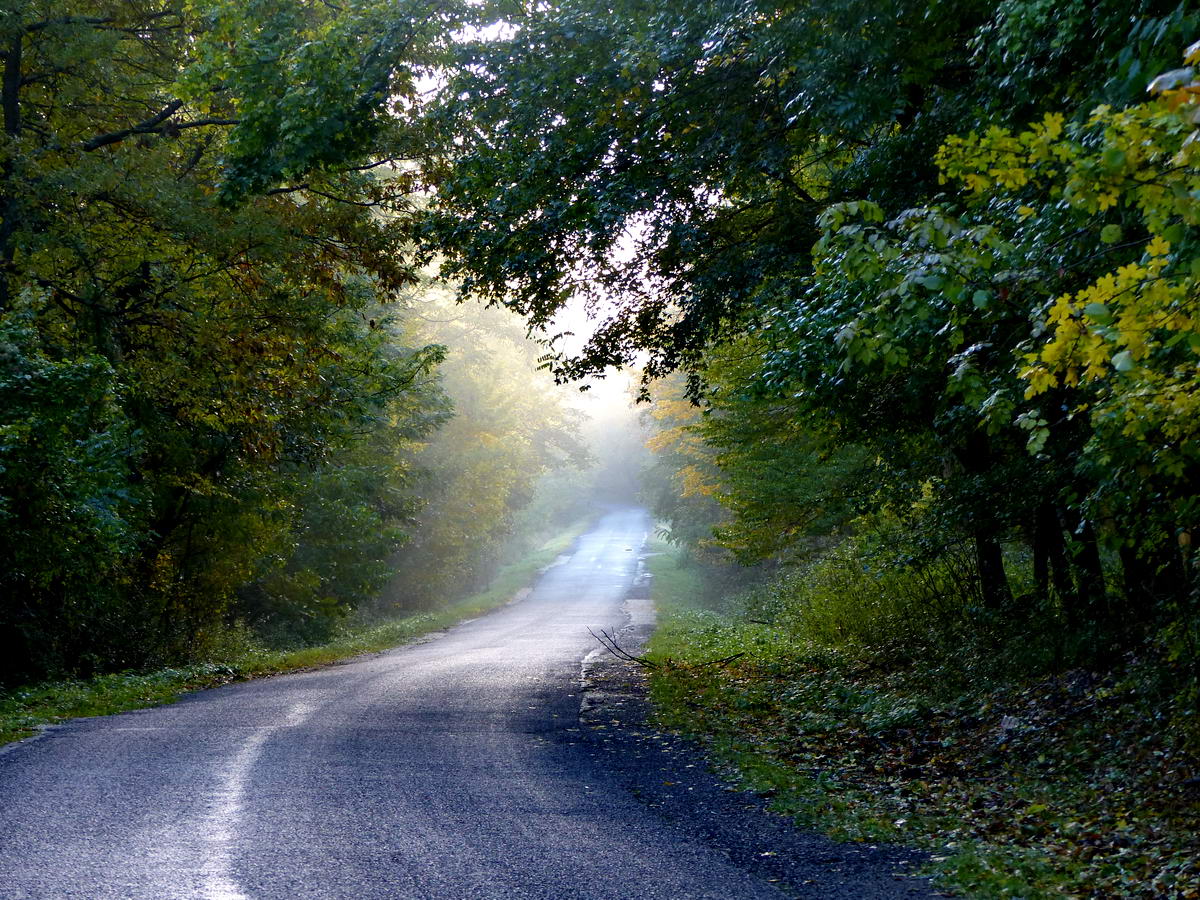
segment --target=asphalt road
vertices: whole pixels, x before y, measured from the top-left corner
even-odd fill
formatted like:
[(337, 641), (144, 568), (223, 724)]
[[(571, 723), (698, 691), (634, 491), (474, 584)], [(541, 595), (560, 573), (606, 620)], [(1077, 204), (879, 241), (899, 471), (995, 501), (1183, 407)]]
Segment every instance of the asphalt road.
[[(892, 875), (905, 857), (885, 848), (844, 847), (795, 832), (743, 794), (732, 794), (706, 772), (695, 750), (646, 726), (635, 674), (599, 657), (588, 628), (632, 628), (626, 604), (649, 523), (641, 510), (613, 509), (523, 600), (416, 645), (316, 671), (246, 683), (190, 695), (171, 706), (70, 723), (0, 754), (0, 898), (209, 898), (628, 898), (929, 897), (924, 884)], [(580, 715), (586, 682), (589, 712)]]

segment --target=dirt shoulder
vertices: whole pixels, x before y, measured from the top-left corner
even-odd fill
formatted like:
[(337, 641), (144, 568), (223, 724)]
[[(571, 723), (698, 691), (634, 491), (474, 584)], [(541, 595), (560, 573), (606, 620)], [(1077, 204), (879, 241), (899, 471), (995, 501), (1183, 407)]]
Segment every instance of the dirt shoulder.
[[(797, 829), (789, 818), (769, 811), (769, 797), (731, 785), (713, 770), (712, 761), (699, 744), (655, 725), (645, 669), (599, 648), (584, 661), (579, 740), (587, 745), (592, 762), (615, 774), (615, 781), (660, 818), (664, 828), (679, 832), (687, 840), (718, 848), (736, 865), (777, 886), (782, 896), (817, 900), (905, 898), (909, 900), (942, 896), (928, 881), (913, 874), (926, 857), (909, 849), (877, 843), (839, 843), (815, 832)], [(615, 636), (620, 647), (635, 655), (641, 652), (654, 627), (648, 599), (635, 593), (626, 603), (630, 623)]]

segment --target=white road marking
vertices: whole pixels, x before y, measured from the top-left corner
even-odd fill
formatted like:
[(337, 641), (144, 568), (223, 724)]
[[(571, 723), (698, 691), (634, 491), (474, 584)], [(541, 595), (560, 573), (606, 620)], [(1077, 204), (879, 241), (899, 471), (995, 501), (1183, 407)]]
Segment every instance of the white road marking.
[(290, 707), (281, 724), (260, 729), (248, 738), (220, 774), (220, 785), (214, 796), (211, 809), (201, 822), (201, 832), (209, 848), (202, 870), (202, 895), (208, 900), (250, 900), (234, 877), (232, 869), (232, 852), (241, 815), (248, 778), (262, 751), (264, 745), (274, 732), (284, 727), (295, 727), (304, 723), (318, 708), (314, 703), (301, 702)]

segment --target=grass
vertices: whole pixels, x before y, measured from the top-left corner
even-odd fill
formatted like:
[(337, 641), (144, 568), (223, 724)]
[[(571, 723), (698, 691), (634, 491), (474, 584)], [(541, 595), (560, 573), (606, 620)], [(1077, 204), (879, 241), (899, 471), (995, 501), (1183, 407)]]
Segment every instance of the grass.
[(299, 649), (273, 651), (250, 645), (226, 659), (143, 673), (122, 673), (106, 675), (82, 681), (53, 681), (0, 692), (0, 745), (34, 735), (40, 727), (77, 717), (105, 715), (174, 702), (183, 694), (234, 682), (322, 666), (357, 656), (389, 649), (482, 614), (509, 601), (572, 544), (590, 523), (585, 519), (519, 560), (501, 568), (487, 589), (437, 610), (411, 615), (376, 624), (346, 624), (343, 634), (330, 643)]
[[(978, 659), (912, 654), (902, 658), (820, 628), (805, 629), (806, 610), (762, 618), (762, 596), (750, 604), (706, 593), (703, 569), (681, 565), (669, 550), (649, 559), (660, 623), (648, 652), (661, 665), (651, 673), (652, 694), (664, 725), (707, 742), (720, 771), (733, 782), (771, 798), (772, 806), (801, 824), (846, 840), (899, 842), (930, 851), (929, 871), (945, 886), (976, 898), (1200, 898), (1200, 762), (1187, 728), (1197, 711), (1173, 693), (1171, 675), (1160, 660), (1130, 657), (1105, 671), (1027, 671), (998, 659), (990, 671)], [(977, 647), (957, 651), (964, 657), (981, 654)]]

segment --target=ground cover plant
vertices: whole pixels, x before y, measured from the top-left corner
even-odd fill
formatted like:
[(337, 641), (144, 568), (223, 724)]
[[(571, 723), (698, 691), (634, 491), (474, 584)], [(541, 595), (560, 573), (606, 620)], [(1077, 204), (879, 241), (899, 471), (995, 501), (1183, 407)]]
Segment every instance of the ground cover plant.
[(872, 616), (843, 617), (840, 631), (828, 624), (859, 599), (825, 592), (837, 583), (816, 571), (768, 583), (741, 594), (705, 588), (706, 570), (667, 549), (650, 560), (661, 624), (651, 644), (651, 688), (664, 724), (706, 742), (718, 769), (735, 784), (770, 797), (773, 809), (846, 840), (902, 842), (926, 848), (941, 883), (970, 897), (1200, 897), (1200, 724), (1194, 702), (1177, 692), (1178, 674), (1152, 646), (1102, 667), (1078, 665), (1055, 669), (1011, 644), (952, 641), (913, 647), (914, 628), (877, 627), (873, 623), (904, 606), (900, 583), (860, 576), (860, 583), (879, 592)]
[[(659, 638), (680, 659), (737, 658), (701, 669), (664, 666), (743, 726), (774, 760), (828, 732), (862, 751), (830, 800), (888, 794), (886, 772), (970, 769), (1000, 793), (958, 797), (999, 831), (948, 836), (957, 874), (982, 890), (1008, 876), (1032, 890), (1182, 892), (1181, 883), (1200, 680), (1200, 148), (1200, 7), (1180, 0), (356, 0), (338, 4), (287, 0), (0, 0), (0, 673), (0, 685), (215, 663), (236, 621), (275, 649), (328, 643), (354, 614), (424, 610), (481, 579), (523, 520), (548, 507), (545, 475), (580, 457), (577, 421), (538, 378), (542, 366), (561, 382), (638, 367), (653, 457), (642, 493), (672, 544), (696, 561), (733, 558), (779, 576), (721, 620), (678, 618)], [(907, 794), (881, 821), (898, 830), (935, 815)], [(1063, 853), (1028, 852), (1016, 821), (1062, 837)], [(520, 315), (516, 329), (450, 303), (444, 292)], [(601, 318), (590, 334), (571, 334), (580, 308)]]
[(0, 691), (0, 745), (36, 734), (37, 728), (75, 717), (104, 715), (172, 702), (185, 693), (234, 682), (325, 665), (359, 655), (389, 649), (482, 614), (509, 601), (570, 546), (591, 520), (584, 518), (514, 562), (502, 566), (485, 589), (428, 611), (380, 619), (352, 619), (341, 623), (334, 638), (323, 643), (286, 649), (269, 649), (245, 626), (229, 629), (209, 652), (210, 660), (187, 666), (163, 668), (147, 672), (113, 673), (88, 679), (41, 682)]

